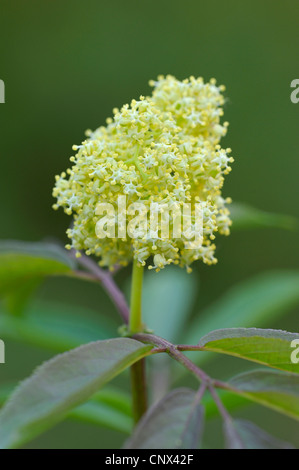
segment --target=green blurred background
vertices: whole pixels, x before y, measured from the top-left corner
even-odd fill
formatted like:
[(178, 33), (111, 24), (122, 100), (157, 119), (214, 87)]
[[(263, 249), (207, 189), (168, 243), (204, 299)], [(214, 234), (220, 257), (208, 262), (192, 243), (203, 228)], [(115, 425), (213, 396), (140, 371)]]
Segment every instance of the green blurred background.
[[(70, 219), (61, 212), (53, 212), (51, 192), (55, 175), (68, 167), (73, 145), (83, 140), (85, 128), (93, 129), (104, 123), (113, 108), (150, 91), (148, 80), (160, 74), (170, 73), (181, 79), (191, 75), (217, 78), (218, 82), (226, 85), (225, 119), (231, 123), (224, 145), (232, 147), (235, 160), (232, 173), (226, 179), (224, 194), (234, 200), (247, 202), (261, 209), (298, 216), (299, 136), (299, 106), (290, 102), (291, 80), (299, 78), (298, 45), (299, 3), (292, 0), (277, 2), (266, 0), (237, 1), (233, 0), (206, 2), (199, 0), (122, 1), (76, 0), (45, 1), (1, 0), (0, 59), (0, 77), (6, 84), (6, 103), (0, 106), (1, 164), (0, 206), (1, 210), (0, 239), (37, 240), (52, 236), (66, 242), (65, 232)], [(231, 237), (217, 239), (219, 265), (214, 267), (196, 266), (192, 275), (198, 284), (198, 299), (193, 308), (195, 314), (237, 282), (265, 270), (299, 268), (298, 234), (274, 229), (233, 233)], [(123, 441), (120, 434), (83, 425), (64, 423), (32, 443), (31, 447), (115, 447)], [(117, 317), (103, 292), (95, 286), (75, 281), (50, 280), (38, 291), (39, 297), (100, 309), (110, 309), (112, 317)], [(7, 346), (7, 364), (1, 367), (0, 381), (21, 379), (51, 353), (9, 342)], [(255, 413), (262, 425), (299, 445), (298, 431), (292, 421), (252, 406), (248, 415)], [(298, 309), (278, 321), (265, 326), (298, 331)], [(127, 269), (118, 276), (118, 282), (124, 286), (131, 271)]]

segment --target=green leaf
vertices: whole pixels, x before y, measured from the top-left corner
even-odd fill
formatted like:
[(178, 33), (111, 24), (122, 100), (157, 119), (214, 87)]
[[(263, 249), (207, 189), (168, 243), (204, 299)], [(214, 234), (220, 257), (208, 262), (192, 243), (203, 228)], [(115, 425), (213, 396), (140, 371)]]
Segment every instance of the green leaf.
[(0, 296), (6, 298), (7, 304), (11, 311), (17, 314), (21, 312), (25, 303), (32, 292), (46, 276), (55, 275), (71, 275), (72, 271), (75, 267), (75, 262), (68, 257), (65, 250), (54, 244), (48, 243), (35, 243), (15, 241), (2, 241), (0, 244)]
[(68, 418), (72, 419), (77, 421), (104, 427), (127, 434), (131, 433), (133, 426), (133, 419), (104, 403), (99, 403), (92, 401), (88, 401), (90, 402), (85, 403), (72, 411), (68, 414)]
[(143, 317), (146, 325), (158, 335), (166, 338), (170, 341), (177, 341), (180, 333), (186, 321), (186, 318), (192, 306), (195, 299), (198, 286), (194, 277), (188, 275), (183, 271), (176, 267), (170, 267), (157, 273), (153, 272), (147, 273), (144, 280), (143, 295)]
[(5, 303), (7, 310), (17, 316), (22, 313), (28, 301), (32, 294), (39, 286), (41, 282), (41, 279), (33, 278), (26, 281), (24, 280), (19, 286), (12, 291), (6, 294), (4, 303)]
[(266, 212), (255, 208), (249, 205), (242, 203), (231, 203), (230, 208), (231, 217), (233, 222), (232, 231), (237, 230), (251, 229), (260, 228), (279, 228), (289, 230), (293, 230), (298, 229), (298, 220), (294, 217), (287, 215)]
[(187, 389), (178, 389), (169, 393), (159, 402), (151, 407), (136, 427), (131, 438), (125, 443), (125, 448), (130, 449), (194, 449), (198, 448), (203, 426), (204, 414), (204, 409), (198, 402), (197, 395), (194, 391)]
[[(270, 272), (261, 274), (234, 287), (217, 301), (205, 310), (199, 314), (191, 324), (183, 342), (190, 344), (196, 344), (199, 338), (213, 330), (221, 328), (243, 327), (261, 326), (271, 319), (271, 323), (277, 318), (285, 313), (289, 309), (299, 303), (299, 271), (283, 271), (281, 272)], [(204, 361), (207, 357), (204, 355), (199, 355), (198, 361)]]
[(15, 387), (15, 384), (7, 383), (5, 384), (1, 384), (0, 389), (0, 407), (1, 407)]
[(230, 390), (243, 396), (248, 399), (287, 415), (294, 419), (299, 420), (299, 377), (297, 374), (285, 373), (279, 371), (267, 370), (258, 370), (241, 374), (229, 381), (228, 386)]
[[(108, 386), (96, 393), (91, 400), (70, 411), (67, 415), (67, 418), (77, 421), (104, 427), (128, 434), (132, 432), (133, 423), (131, 405), (131, 399), (129, 395), (113, 387)], [(5, 384), (0, 386), (0, 407), (3, 405), (16, 386), (16, 384)]]
[(226, 443), (226, 447), (229, 449), (294, 449), (291, 444), (284, 442), (272, 436), (251, 422), (243, 420), (227, 420), (224, 425), (224, 431)]
[(132, 418), (132, 404), (131, 397), (130, 393), (128, 393), (111, 386), (106, 386), (98, 392), (93, 397), (93, 401), (100, 403), (103, 403), (110, 406), (128, 416)]
[[(227, 410), (231, 411), (253, 405), (251, 401), (240, 395), (233, 394), (229, 391), (219, 389), (217, 392), (223, 404)], [(214, 418), (214, 417), (219, 415), (219, 411), (217, 406), (213, 398), (210, 394), (206, 394), (202, 401), (202, 403), (205, 408), (205, 413), (206, 419)]]
[[(104, 389), (99, 391), (92, 399), (76, 408), (72, 410), (67, 414), (67, 418), (73, 420), (80, 422), (83, 422), (107, 428), (128, 434), (132, 432), (133, 423), (131, 407), (131, 401), (130, 396), (119, 390), (113, 387), (104, 387)], [(16, 386), (11, 384), (0, 385), (0, 407), (3, 405)]]
[(75, 409), (68, 414), (68, 418), (87, 423), (109, 428), (118, 431), (128, 434), (131, 433), (133, 426), (131, 399), (130, 395), (114, 387), (108, 386), (99, 391), (92, 399)]
[(198, 345), (208, 351), (212, 351), (237, 357), (262, 364), (271, 367), (296, 373), (299, 373), (299, 364), (292, 363), (291, 358), (291, 354), (293, 350), (291, 346), (292, 341), (297, 339), (299, 345), (299, 334), (295, 333), (290, 333), (278, 330), (250, 328), (228, 328), (214, 331), (208, 334), (201, 339)]
[(0, 276), (1, 282), (0, 293), (13, 289), (18, 286), (20, 282), (35, 278), (40, 278), (48, 275), (69, 273), (75, 267), (75, 263), (67, 254), (65, 250), (54, 244), (37, 242), (36, 243), (11, 241), (0, 242)]
[(69, 411), (86, 401), (102, 386), (135, 362), (150, 353), (152, 347), (128, 338), (119, 338), (91, 343), (57, 356), (39, 367), (32, 376), (23, 382), (16, 390), (2, 409), (0, 415), (0, 448), (15, 448), (25, 443), (63, 419)]
[(117, 329), (117, 325), (107, 317), (84, 307), (74, 306), (54, 302), (36, 301), (26, 310), (26, 315), (18, 317), (12, 315), (0, 309), (0, 337), (4, 339), (11, 339), (54, 351), (55, 352), (63, 352), (89, 342), (113, 337)]

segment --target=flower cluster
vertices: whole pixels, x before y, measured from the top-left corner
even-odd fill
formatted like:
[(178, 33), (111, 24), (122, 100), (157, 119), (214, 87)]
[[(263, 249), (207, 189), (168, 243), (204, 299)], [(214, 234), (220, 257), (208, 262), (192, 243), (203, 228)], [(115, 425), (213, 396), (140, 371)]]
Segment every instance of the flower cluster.
[[(224, 86), (216, 86), (216, 79), (205, 84), (202, 78), (179, 81), (172, 76), (160, 76), (157, 81), (150, 81), (154, 93), (149, 97), (143, 97), (113, 111), (114, 117), (107, 119), (107, 125), (99, 128), (93, 132), (87, 131), (87, 138), (81, 145), (72, 147), (77, 154), (71, 157), (72, 167), (57, 177), (53, 195), (58, 200), (53, 209), (63, 207), (66, 213), (73, 216), (73, 226), (66, 231), (71, 242), (67, 247), (85, 251), (88, 256), (92, 254), (100, 258), (100, 265), (112, 268), (115, 264), (127, 265), (134, 257), (142, 266), (152, 257), (154, 268), (158, 270), (168, 264), (173, 263), (189, 268), (192, 262), (199, 259), (208, 264), (216, 263), (214, 239), (216, 231), (227, 236), (231, 222), (226, 204), (231, 201), (222, 197), (221, 192), (225, 175), (231, 171), (230, 164), (233, 160), (230, 155), (230, 149), (222, 149), (218, 142), (226, 133), (228, 123), (221, 124)], [(163, 239), (158, 232), (156, 236), (128, 237), (98, 238), (96, 229), (99, 218), (97, 214), (98, 204), (106, 202), (116, 206), (119, 195), (125, 195), (129, 203), (141, 201), (149, 206), (153, 203), (176, 205), (204, 202), (202, 243), (193, 249), (186, 248), (184, 237)], [(127, 223), (135, 216), (126, 214)], [(116, 228), (120, 222), (115, 214)]]

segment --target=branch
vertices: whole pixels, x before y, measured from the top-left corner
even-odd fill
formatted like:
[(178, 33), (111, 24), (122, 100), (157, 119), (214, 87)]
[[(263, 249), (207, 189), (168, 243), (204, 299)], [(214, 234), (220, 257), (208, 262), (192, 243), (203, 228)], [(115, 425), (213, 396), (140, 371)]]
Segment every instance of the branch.
[[(233, 420), (232, 418), (224, 406), (213, 386), (209, 386), (209, 390), (214, 401), (222, 418), (227, 430), (227, 433), (229, 429), (230, 437), (232, 437), (234, 441), (234, 447), (233, 448), (243, 449), (245, 448), (233, 424)], [(236, 443), (238, 447), (235, 447)]]
[(94, 278), (100, 281), (111, 299), (115, 305), (118, 311), (125, 322), (128, 323), (129, 315), (129, 308), (122, 292), (117, 285), (112, 276), (109, 272), (100, 268), (97, 263), (87, 256), (82, 253), (80, 258), (76, 258), (73, 249), (70, 253), (71, 257), (76, 259), (77, 263), (93, 274)]
[(207, 375), (204, 371), (194, 364), (191, 360), (181, 353), (181, 350), (186, 351), (200, 351), (204, 350), (204, 347), (197, 346), (179, 345), (175, 345), (162, 338), (155, 335), (142, 333), (140, 333), (133, 335), (133, 339), (134, 338), (142, 342), (148, 343), (157, 346), (150, 352), (153, 354), (162, 353), (166, 353), (178, 362), (182, 364), (186, 368), (202, 382), (208, 388), (215, 387), (238, 393), (232, 386), (220, 380), (214, 379)]
[(209, 385), (213, 380), (202, 370), (197, 366), (183, 354), (178, 350), (177, 346), (155, 335), (143, 334), (144, 333), (140, 333), (133, 335), (133, 339), (134, 338), (143, 342), (152, 344), (158, 347), (153, 349), (152, 353), (157, 353), (164, 352), (168, 353), (170, 357), (174, 359), (185, 367), (203, 383)]

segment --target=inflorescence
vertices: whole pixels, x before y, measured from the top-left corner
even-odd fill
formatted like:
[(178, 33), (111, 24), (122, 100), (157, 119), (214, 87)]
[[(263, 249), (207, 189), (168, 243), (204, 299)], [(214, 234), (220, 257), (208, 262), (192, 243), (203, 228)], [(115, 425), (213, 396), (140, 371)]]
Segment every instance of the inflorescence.
[[(87, 255), (94, 255), (100, 258), (99, 264), (113, 269), (113, 265), (126, 265), (134, 258), (143, 266), (151, 257), (154, 263), (148, 267), (159, 270), (172, 262), (190, 270), (192, 262), (199, 259), (208, 264), (216, 264), (214, 239), (217, 232), (228, 236), (231, 222), (226, 204), (231, 201), (222, 197), (221, 191), (225, 176), (230, 172), (232, 159), (229, 148), (223, 149), (219, 144), (221, 138), (226, 134), (228, 123), (221, 124), (224, 86), (217, 86), (215, 78), (204, 84), (203, 78), (191, 78), (179, 82), (172, 76), (161, 76), (155, 81), (150, 81), (154, 93), (149, 97), (142, 97), (119, 109), (113, 109), (114, 118), (107, 118), (107, 125), (86, 133), (87, 139), (80, 145), (72, 147), (76, 154), (70, 158), (73, 166), (56, 178), (56, 184), (52, 194), (58, 200), (53, 209), (63, 207), (66, 214), (73, 215), (73, 226), (66, 231), (71, 242), (67, 247), (85, 251)], [(125, 195), (129, 204), (141, 201), (149, 207), (153, 203), (173, 205), (204, 203), (203, 218), (203, 242), (194, 249), (186, 249), (184, 237), (163, 239), (157, 233), (155, 237), (98, 238), (96, 229), (98, 221), (97, 208), (99, 203), (107, 202), (117, 206), (118, 195)], [(126, 214), (127, 223), (135, 216)], [(119, 221), (116, 214), (115, 219), (116, 228)]]

